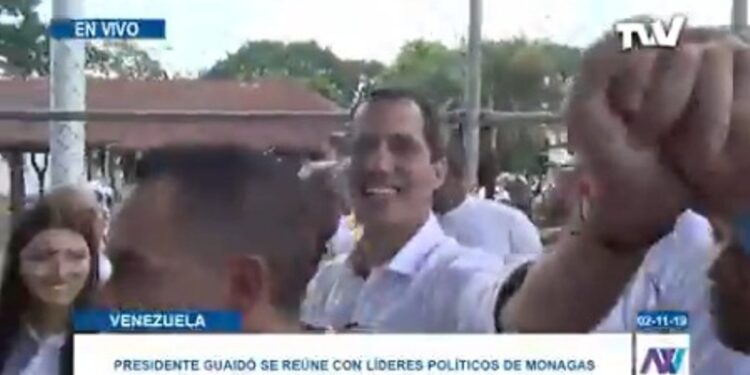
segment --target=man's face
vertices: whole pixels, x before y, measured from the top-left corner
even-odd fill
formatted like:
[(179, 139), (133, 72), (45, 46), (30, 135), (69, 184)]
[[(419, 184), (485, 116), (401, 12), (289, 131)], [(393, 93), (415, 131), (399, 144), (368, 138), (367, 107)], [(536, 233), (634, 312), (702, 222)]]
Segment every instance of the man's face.
[(171, 197), (178, 193), (173, 185), (166, 181), (158, 181), (139, 188), (125, 204), (111, 226), (108, 250), (113, 266), (114, 273), (102, 292), (106, 304), (113, 308), (126, 309), (132, 308), (165, 309), (187, 308), (218, 309), (224, 308), (228, 292), (223, 278), (206, 274), (206, 269), (183, 251), (179, 231), (175, 224), (175, 216), (172, 211), (174, 207)]
[(750, 259), (735, 247), (730, 247), (722, 252), (715, 262), (710, 272), (710, 277), (713, 282), (712, 291), (712, 313), (718, 335), (724, 344), (731, 349), (750, 354)]
[[(276, 248), (290, 250), (289, 259), (281, 262), (265, 259), (261, 254), (270, 253), (259, 248), (243, 248), (243, 246), (267, 246), (248, 244), (244, 241), (247, 234), (227, 223), (226, 218), (211, 219), (197, 212), (203, 218), (196, 220), (187, 217), (183, 204), (191, 204), (176, 199), (184, 193), (169, 180), (161, 179), (139, 187), (123, 207), (112, 224), (109, 250), (114, 272), (101, 294), (102, 305), (115, 309), (153, 309), (162, 310), (177, 309), (230, 310), (242, 312), (244, 330), (258, 332), (284, 332), (298, 329), (298, 305), (306, 283), (312, 275), (314, 265), (304, 260), (312, 260), (316, 245), (312, 230), (317, 230), (318, 222), (310, 224), (313, 228), (275, 226), (266, 229), (261, 223), (249, 224), (252, 229), (269, 235)], [(265, 221), (275, 213), (270, 211), (279, 205), (272, 200), (259, 198), (265, 204), (262, 208), (237, 202), (242, 212), (265, 212), (251, 219)], [(263, 187), (262, 191), (248, 192), (262, 197), (271, 196), (284, 188)], [(229, 249), (239, 243), (239, 248)]]
[(351, 191), (356, 217), (366, 226), (374, 225), (387, 227), (419, 225), (428, 215), (432, 207), (433, 193), (442, 184), (445, 174), (445, 160), (432, 161), (429, 147), (424, 136), (424, 120), (417, 104), (412, 101), (405, 100), (385, 100), (365, 104), (359, 108), (354, 118), (354, 142), (351, 166)]

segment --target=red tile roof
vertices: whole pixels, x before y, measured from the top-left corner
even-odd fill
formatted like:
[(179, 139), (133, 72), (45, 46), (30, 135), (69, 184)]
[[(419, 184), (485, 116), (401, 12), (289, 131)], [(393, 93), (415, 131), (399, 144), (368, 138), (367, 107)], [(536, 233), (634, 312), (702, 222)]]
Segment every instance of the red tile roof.
[[(147, 81), (103, 80), (89, 79), (87, 90), (87, 108), (94, 110), (136, 110), (273, 111), (342, 111), (335, 103), (308, 89), (302, 84), (293, 80), (276, 79), (246, 83), (234, 81), (197, 80)], [(317, 151), (327, 142), (332, 132), (340, 130), (343, 124), (322, 118), (301, 118), (282, 117), (234, 123), (219, 122), (175, 123), (125, 123), (91, 122), (87, 123), (87, 143), (91, 146), (109, 145), (116, 149), (144, 149), (166, 144), (183, 143), (237, 143), (264, 149), (270, 147), (303, 151)], [(49, 109), (49, 82), (45, 80), (0, 80), (0, 109)], [(30, 150), (46, 149), (48, 141), (48, 125), (44, 123), (24, 123), (3, 120), (0, 124), (0, 149), (20, 148)]]

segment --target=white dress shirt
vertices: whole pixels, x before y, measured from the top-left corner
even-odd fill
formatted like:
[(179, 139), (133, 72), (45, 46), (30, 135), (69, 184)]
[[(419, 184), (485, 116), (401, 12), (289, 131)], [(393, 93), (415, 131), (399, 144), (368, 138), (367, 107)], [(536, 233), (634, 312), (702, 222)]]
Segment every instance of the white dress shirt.
[(330, 254), (336, 256), (350, 252), (354, 249), (356, 242), (355, 235), (350, 227), (349, 218), (345, 216), (342, 216), (339, 221), (337, 230), (328, 243)]
[(421, 228), (388, 263), (372, 270), (366, 280), (356, 274), (347, 260), (350, 254), (344, 254), (322, 265), (318, 272), (309, 285), (307, 295), (302, 306), (302, 322), (318, 327), (331, 327), (338, 330), (355, 325), (359, 331), (389, 332), (495, 332), (494, 310), (498, 291), (502, 283), (515, 267), (504, 265), (496, 258), (480, 250), (464, 247), (445, 234), (434, 215), (430, 215), (429, 219)]
[(691, 338), (691, 374), (700, 375), (724, 374), (729, 375), (750, 374), (750, 358), (725, 348), (716, 337), (710, 312), (709, 280), (706, 275), (717, 253), (710, 224), (706, 219), (691, 211), (687, 211), (678, 218), (674, 230), (652, 247), (638, 272), (611, 313), (600, 325), (597, 330), (601, 332), (633, 332), (637, 330), (636, 319), (638, 312), (646, 310), (671, 310), (684, 311), (689, 314), (689, 331)]
[(525, 214), (519, 210), (501, 203), (472, 196), (468, 196), (459, 206), (438, 218), (446, 234), (457, 239), (459, 243), (465, 246), (479, 248), (500, 257), (508, 263), (515, 264), (519, 262), (532, 260), (542, 253), (543, 247), (538, 230)]

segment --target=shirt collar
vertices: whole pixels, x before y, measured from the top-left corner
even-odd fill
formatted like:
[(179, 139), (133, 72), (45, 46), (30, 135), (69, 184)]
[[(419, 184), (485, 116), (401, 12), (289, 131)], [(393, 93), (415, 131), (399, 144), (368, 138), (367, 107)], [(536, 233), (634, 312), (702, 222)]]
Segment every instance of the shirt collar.
[(420, 269), (424, 259), (446, 236), (434, 214), (430, 213), (428, 220), (422, 226), (396, 254), (387, 265), (387, 269), (399, 273), (407, 275), (412, 275)]
[(35, 329), (30, 325), (26, 323), (26, 329), (28, 334), (35, 342), (41, 346), (48, 346), (58, 348), (58, 349), (63, 347), (65, 343), (66, 339), (66, 334), (58, 334), (52, 335), (45, 337), (41, 337)]

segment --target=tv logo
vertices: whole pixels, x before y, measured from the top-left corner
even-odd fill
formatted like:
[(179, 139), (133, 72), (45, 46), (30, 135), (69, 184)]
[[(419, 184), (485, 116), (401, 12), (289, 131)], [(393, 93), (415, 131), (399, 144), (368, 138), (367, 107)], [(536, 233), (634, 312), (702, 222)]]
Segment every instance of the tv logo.
[(650, 348), (647, 352), (643, 363), (641, 367), (640, 374), (677, 374), (681, 369), (686, 352), (686, 349), (682, 348)]
[(674, 48), (676, 47), (683, 29), (687, 21), (686, 16), (675, 16), (671, 21), (668, 30), (662, 21), (655, 21), (650, 23), (642, 22), (622, 22), (615, 24), (615, 32), (619, 34), (621, 41), (621, 50), (627, 51), (635, 47), (635, 42), (636, 37), (643, 47), (651, 47)]

